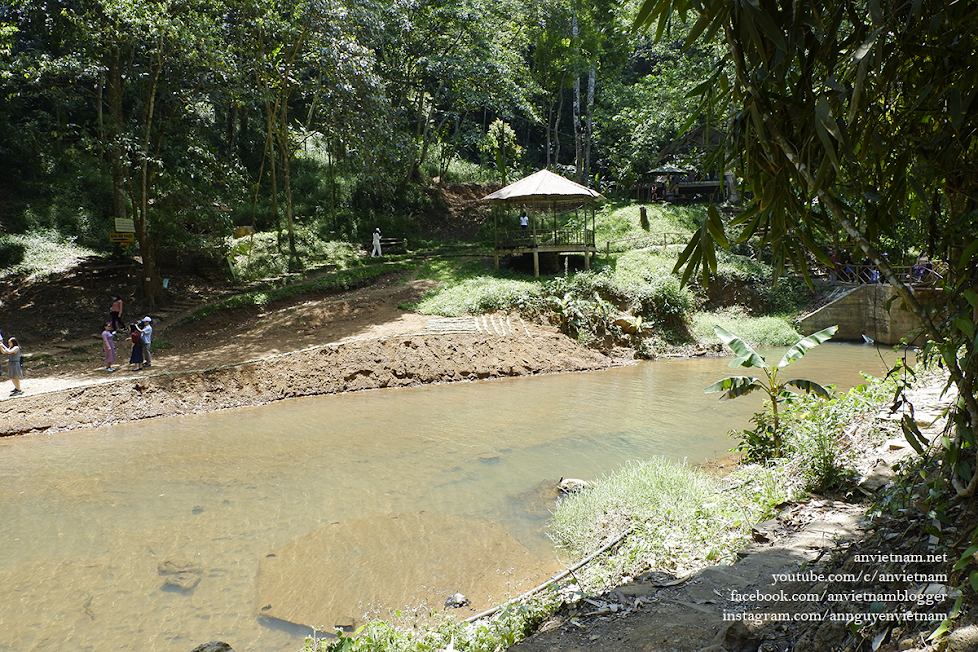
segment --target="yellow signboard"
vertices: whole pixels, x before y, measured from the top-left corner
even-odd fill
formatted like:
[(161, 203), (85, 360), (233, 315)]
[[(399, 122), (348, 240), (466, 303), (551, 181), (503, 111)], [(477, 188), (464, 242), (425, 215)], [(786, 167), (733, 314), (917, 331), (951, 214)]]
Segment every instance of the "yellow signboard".
[(135, 242), (135, 233), (120, 233), (111, 233), (109, 236), (109, 242), (116, 242), (128, 244), (131, 244)]

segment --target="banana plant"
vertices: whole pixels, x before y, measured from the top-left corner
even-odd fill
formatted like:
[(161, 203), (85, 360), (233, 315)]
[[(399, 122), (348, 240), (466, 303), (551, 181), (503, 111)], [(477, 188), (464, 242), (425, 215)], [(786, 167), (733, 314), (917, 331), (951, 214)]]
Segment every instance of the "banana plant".
[(732, 399), (760, 390), (767, 394), (771, 405), (774, 455), (781, 457), (782, 440), (779, 416), (779, 403), (790, 398), (793, 394), (788, 388), (790, 387), (825, 398), (831, 398), (830, 392), (824, 387), (812, 381), (803, 379), (779, 380), (779, 371), (800, 358), (810, 349), (830, 339), (838, 331), (838, 326), (832, 326), (819, 331), (800, 340), (788, 349), (779, 363), (774, 368), (767, 364), (766, 360), (740, 338), (719, 326), (715, 326), (714, 332), (721, 341), (733, 350), (737, 357), (728, 366), (760, 369), (764, 373), (765, 377), (739, 376), (731, 376), (721, 380), (705, 388), (704, 393), (724, 392), (720, 399)]

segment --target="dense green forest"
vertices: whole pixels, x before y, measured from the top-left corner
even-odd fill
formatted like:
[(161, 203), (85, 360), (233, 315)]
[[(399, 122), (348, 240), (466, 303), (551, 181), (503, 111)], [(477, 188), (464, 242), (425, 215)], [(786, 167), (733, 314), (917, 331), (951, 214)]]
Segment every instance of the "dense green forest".
[(681, 35), (658, 42), (630, 31), (637, 6), (607, 2), (502, 0), (369, 2), (272, 0), (207, 0), (135, 2), (131, 0), (13, 0), (0, 8), (0, 72), (4, 99), (0, 112), (0, 226), (7, 234), (49, 228), (98, 250), (107, 250), (115, 218), (133, 218), (151, 298), (160, 290), (154, 262), (160, 248), (217, 246), (236, 224), (286, 232), (293, 266), (299, 266), (294, 234), (297, 223), (323, 239), (362, 239), (377, 224), (396, 236), (430, 200), (423, 190), (431, 179), (511, 181), (524, 172), (548, 166), (610, 194), (627, 193), (637, 175), (653, 167), (659, 152), (689, 118), (707, 124), (710, 114), (694, 111), (686, 92), (714, 70), (720, 55), (712, 45), (683, 46)]

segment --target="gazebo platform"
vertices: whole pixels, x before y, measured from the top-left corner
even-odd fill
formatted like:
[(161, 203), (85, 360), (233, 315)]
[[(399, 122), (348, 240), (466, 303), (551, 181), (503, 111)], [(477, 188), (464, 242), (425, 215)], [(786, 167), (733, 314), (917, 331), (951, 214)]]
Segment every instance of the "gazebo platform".
[(499, 256), (532, 254), (534, 263), (534, 275), (539, 276), (540, 267), (539, 258), (539, 253), (574, 254), (584, 254), (584, 269), (590, 269), (590, 260), (597, 252), (593, 229), (558, 229), (557, 233), (552, 232), (537, 233), (535, 237), (531, 234), (525, 236), (521, 234), (499, 233), (501, 237), (494, 249), (494, 261), (496, 269), (499, 269)]
[[(585, 269), (590, 269), (590, 258), (597, 253), (595, 241), (594, 214), (593, 203), (603, 197), (595, 191), (545, 170), (541, 170), (484, 198), (486, 202), (523, 207), (525, 217), (527, 208), (540, 212), (549, 209), (553, 216), (552, 225), (548, 227), (547, 220), (532, 219), (525, 229), (511, 230), (500, 230), (497, 222), (494, 229), (495, 235), (494, 262), (499, 269), (499, 256), (533, 254), (534, 275), (539, 277), (540, 269), (539, 254), (544, 253), (569, 254), (583, 254)], [(576, 212), (581, 208), (585, 209), (583, 224), (576, 226), (560, 225), (557, 216), (558, 208)], [(590, 228), (588, 228), (587, 208), (590, 208)]]

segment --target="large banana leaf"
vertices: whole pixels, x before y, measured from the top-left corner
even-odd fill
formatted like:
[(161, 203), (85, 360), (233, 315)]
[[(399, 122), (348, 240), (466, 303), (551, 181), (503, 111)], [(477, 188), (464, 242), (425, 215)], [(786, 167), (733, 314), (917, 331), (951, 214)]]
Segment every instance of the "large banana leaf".
[(829, 399), (831, 398), (831, 393), (826, 388), (815, 382), (803, 379), (794, 379), (786, 382), (785, 385), (793, 386), (807, 393), (813, 393), (822, 398)]
[(765, 369), (769, 368), (764, 359), (740, 338), (719, 326), (715, 326), (714, 331), (719, 339), (733, 350), (737, 357), (728, 365), (731, 367), (753, 367)]
[(704, 393), (726, 392), (720, 399), (730, 399), (745, 395), (757, 390), (765, 389), (764, 385), (756, 378), (744, 376), (731, 376), (715, 383), (705, 388)]
[(831, 326), (800, 340), (789, 349), (776, 367), (781, 368), (800, 358), (810, 349), (830, 339), (838, 330), (838, 326)]

